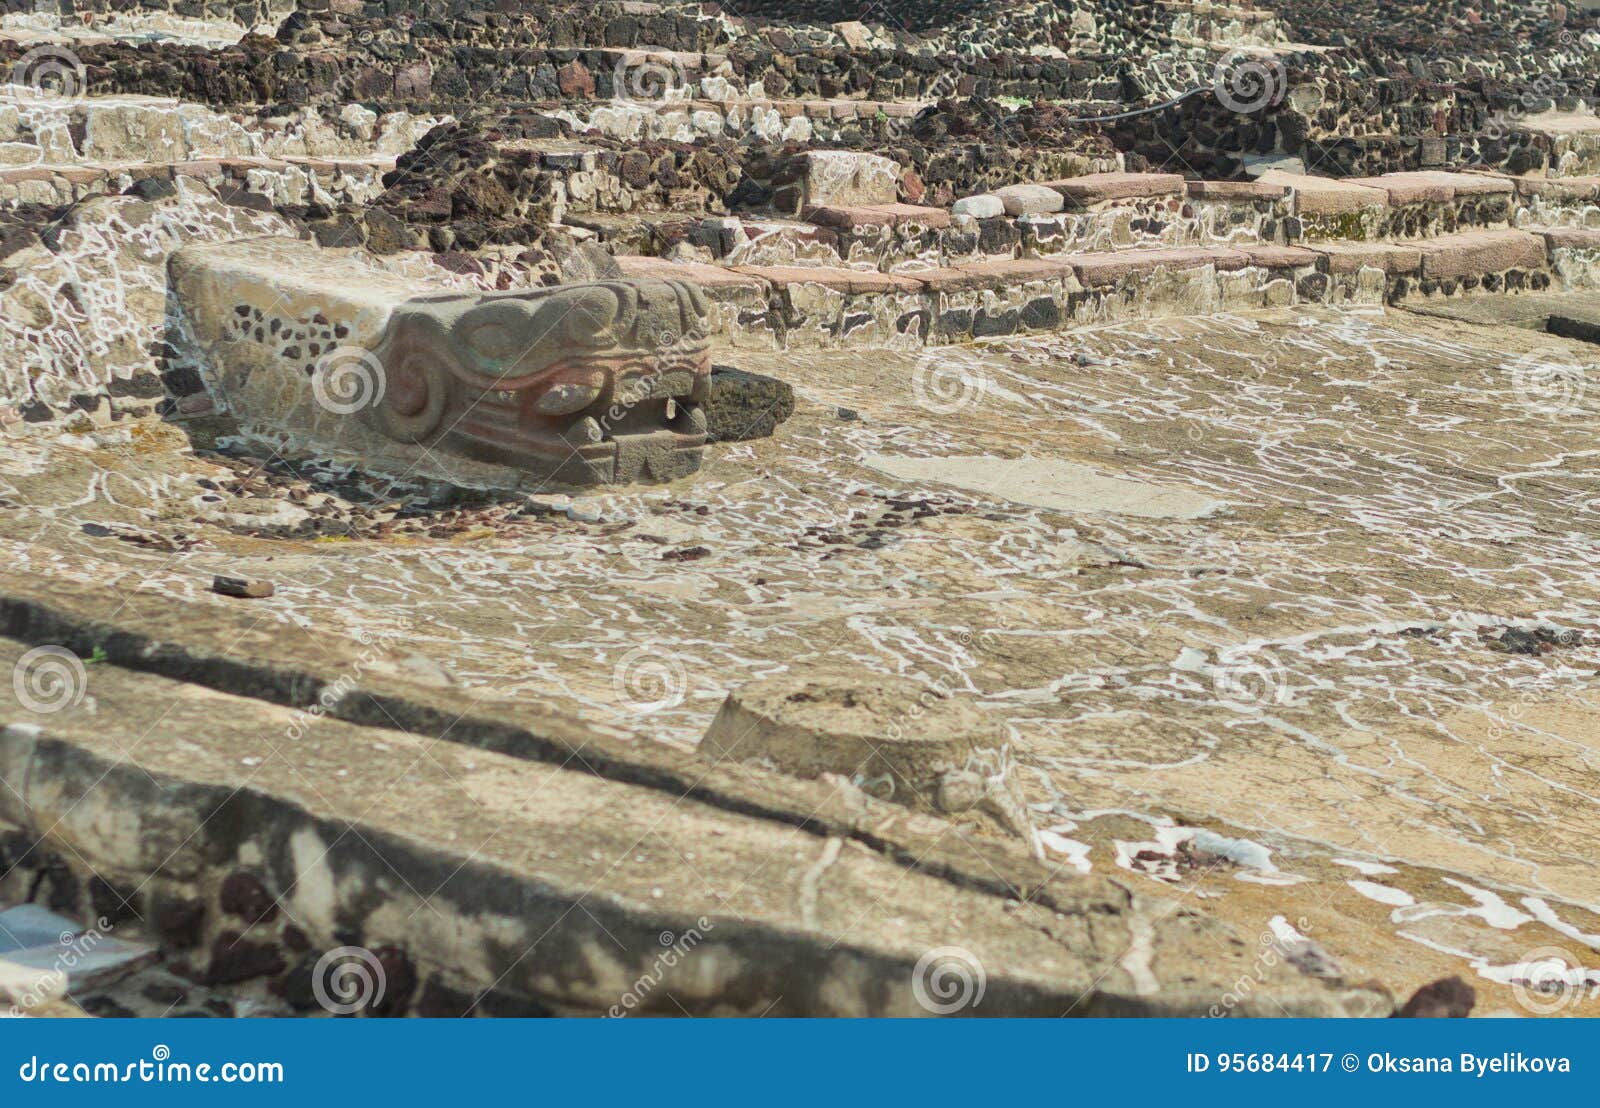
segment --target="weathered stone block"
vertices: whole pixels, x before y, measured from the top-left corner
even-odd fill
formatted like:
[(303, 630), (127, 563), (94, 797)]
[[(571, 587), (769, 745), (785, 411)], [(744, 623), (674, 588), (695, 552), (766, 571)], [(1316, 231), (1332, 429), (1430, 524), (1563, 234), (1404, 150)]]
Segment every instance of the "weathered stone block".
[(1318, 242), (1312, 249), (1325, 260), (1325, 268), (1331, 275), (1354, 274), (1365, 268), (1377, 268), (1388, 274), (1415, 273), (1421, 265), (1421, 254), (1415, 245), (1373, 242), (1329, 243)]
[(1149, 197), (1182, 196), (1185, 180), (1178, 174), (1106, 172), (1046, 182), (1043, 184), (1061, 194), (1069, 207), (1076, 209), (1088, 208), (1104, 202)]
[(982, 810), (1008, 829), (1024, 834), (1029, 825), (1020, 796), (1009, 780), (1010, 752), (996, 721), (962, 699), (911, 680), (874, 675), (789, 674), (750, 683), (730, 693), (700, 744), (701, 755), (717, 761), (756, 762), (806, 779), (836, 773), (871, 794), (915, 808), (951, 813)]
[(674, 478), (697, 468), (706, 428), (702, 404), (709, 374), (709, 304), (697, 286), (665, 280), (616, 280), (496, 294), (464, 293), (398, 276), (356, 250), (323, 250), (295, 240), (263, 239), (180, 250), (169, 266), (196, 358), (210, 370), (212, 387), (255, 432), (342, 454), (370, 468), (410, 467), (443, 481), (495, 486), (552, 480), (576, 484)]
[(898, 200), (900, 168), (896, 162), (878, 155), (849, 151), (810, 151), (798, 156), (799, 210), (828, 206), (847, 207), (895, 204)]
[(1173, 271), (1213, 266), (1219, 270), (1238, 269), (1248, 264), (1248, 257), (1240, 251), (1228, 248), (1190, 247), (1166, 249), (1117, 251), (1100, 254), (1079, 254), (1063, 259), (1073, 267), (1081, 283), (1086, 287), (1112, 286), (1129, 276), (1161, 270)]
[(1511, 269), (1533, 269), (1542, 267), (1546, 262), (1545, 239), (1520, 230), (1470, 232), (1419, 241), (1416, 246), (1421, 253), (1422, 274), (1425, 278), (1446, 279), (1498, 273)]
[(1005, 216), (1005, 203), (998, 195), (986, 193), (966, 197), (956, 200), (951, 209), (953, 216), (967, 216), (977, 220), (987, 220)]
[(1014, 217), (1025, 215), (1046, 215), (1061, 211), (1066, 202), (1061, 192), (1043, 185), (1019, 184), (997, 189), (993, 195), (1001, 200), (1005, 214)]

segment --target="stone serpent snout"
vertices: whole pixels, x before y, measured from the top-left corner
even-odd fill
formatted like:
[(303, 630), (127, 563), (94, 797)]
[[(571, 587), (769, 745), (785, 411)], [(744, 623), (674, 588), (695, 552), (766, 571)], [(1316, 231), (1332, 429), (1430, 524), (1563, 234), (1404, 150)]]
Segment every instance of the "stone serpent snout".
[(417, 444), (441, 441), (468, 455), (507, 464), (551, 466), (574, 460), (600, 480), (627, 480), (638, 473), (616, 473), (617, 441), (626, 436), (664, 436), (642, 465), (647, 474), (663, 479), (676, 467), (662, 465), (661, 451), (697, 450), (705, 441), (704, 403), (710, 376), (708, 303), (700, 289), (674, 280), (616, 281), (510, 293), (436, 295), (409, 300), (394, 311), (377, 351), (388, 386), (375, 418), (385, 435)]

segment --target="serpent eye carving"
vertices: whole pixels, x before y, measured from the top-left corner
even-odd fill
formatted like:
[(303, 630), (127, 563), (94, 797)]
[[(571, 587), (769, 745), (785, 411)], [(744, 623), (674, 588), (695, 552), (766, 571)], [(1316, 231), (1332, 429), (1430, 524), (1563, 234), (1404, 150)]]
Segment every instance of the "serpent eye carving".
[(469, 347), (488, 362), (506, 363), (515, 359), (519, 353), (518, 344), (523, 342), (513, 328), (497, 322), (487, 322), (468, 331), (465, 341)]

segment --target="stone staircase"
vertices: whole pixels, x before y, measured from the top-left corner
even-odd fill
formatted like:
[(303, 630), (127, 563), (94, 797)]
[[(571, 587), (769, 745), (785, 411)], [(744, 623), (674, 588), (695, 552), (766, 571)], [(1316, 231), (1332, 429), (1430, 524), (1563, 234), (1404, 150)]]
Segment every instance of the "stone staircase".
[(383, 191), (382, 176), (394, 167), (396, 155), (409, 148), (438, 120), (396, 112), (382, 117), (355, 104), (330, 123), (315, 113), (301, 111), (274, 118), (250, 121), (170, 98), (138, 96), (91, 97), (80, 99), (35, 98), (23, 95), (0, 101), (0, 207), (27, 205), (62, 207), (96, 195), (122, 191), (141, 181), (185, 176), (209, 181), (220, 193), (270, 207), (367, 203)]
[[(613, 254), (622, 273), (675, 276), (705, 288), (725, 342), (748, 346), (935, 343), (1136, 318), (1305, 303), (1369, 303), (1504, 290), (1584, 287), (1596, 228), (1600, 132), (1583, 113), (1520, 119), (1523, 134), (1544, 136), (1528, 173), (1370, 172), (1371, 166), (1451, 161), (1452, 146), (1423, 136), (1420, 155), (1395, 156), (1386, 144), (1430, 126), (1434, 106), (1415, 91), (1382, 106), (1365, 135), (1337, 110), (1324, 114), (1339, 143), (1373, 143), (1343, 180), (1246, 164), (1254, 179), (1204, 180), (1233, 171), (1143, 172), (1145, 140), (1073, 122), (1072, 112), (1120, 112), (1147, 99), (1114, 54), (1145, 60), (1169, 46), (1211, 59), (1221, 48), (1290, 55), (1298, 49), (1272, 14), (1246, 5), (1173, 0), (1117, 16), (1059, 5), (1009, 4), (1014, 21), (993, 32), (1015, 49), (959, 42), (960, 13), (920, 26), (762, 24), (675, 6), (616, 4), (509, 12), (472, 7), (448, 16), (428, 5), (363, 3), (294, 10), (269, 48), (255, 38), (222, 48), (87, 46), (95, 89), (160, 80), (208, 103), (120, 92), (58, 103), (0, 103), (0, 268), (70, 206), (129, 190), (157, 198), (170, 181), (286, 221), (324, 246), (362, 245), (416, 273), (447, 270), (457, 283), (504, 289), (599, 276), (594, 254)], [(1203, 146), (1263, 150), (1281, 166), (1317, 164), (1284, 156), (1280, 118), (1269, 114), (1189, 128)], [(465, 119), (449, 141), (424, 132), (445, 117), (403, 107), (464, 102), (474, 94), (508, 110)], [(1133, 122), (1157, 138), (1174, 120), (1146, 114)], [(1297, 90), (1288, 107), (1310, 118), (1320, 110)], [(1024, 28), (1026, 14), (1051, 14), (1039, 36)]]
[(1166, 174), (1103, 173), (1002, 189), (960, 200), (950, 210), (902, 203), (889, 185), (842, 202), (809, 205), (799, 221), (720, 217), (689, 229), (671, 257), (618, 257), (627, 276), (676, 277), (699, 284), (722, 310), (720, 332), (732, 345), (780, 348), (943, 343), (1148, 318), (1304, 304), (1378, 304), (1494, 293), (1591, 288), (1600, 254), (1600, 178), (1551, 180), (1486, 174), (1401, 173), (1360, 180), (1332, 180), (1273, 171), (1254, 182), (1200, 182)]

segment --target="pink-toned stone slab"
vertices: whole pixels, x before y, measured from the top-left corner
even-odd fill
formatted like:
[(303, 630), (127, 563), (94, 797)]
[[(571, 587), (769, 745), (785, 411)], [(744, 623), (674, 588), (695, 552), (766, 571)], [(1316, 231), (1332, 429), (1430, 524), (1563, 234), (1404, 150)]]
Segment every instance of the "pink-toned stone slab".
[(1105, 172), (1041, 183), (1059, 192), (1071, 207), (1084, 207), (1110, 200), (1183, 195), (1184, 179), (1178, 174)]
[(1600, 229), (1592, 228), (1558, 228), (1548, 230), (1543, 233), (1548, 249), (1573, 249), (1600, 250)]
[(1278, 170), (1269, 170), (1257, 179), (1269, 183), (1287, 185), (1295, 190), (1298, 213), (1306, 215), (1339, 215), (1388, 206), (1386, 190), (1359, 185), (1336, 179), (1288, 173)]
[(1320, 257), (1315, 251), (1303, 247), (1268, 244), (1260, 245), (1242, 245), (1234, 247), (1246, 255), (1252, 265), (1270, 268), (1293, 268), (1315, 265)]
[(1241, 181), (1187, 181), (1184, 188), (1191, 199), (1205, 199), (1229, 201), (1266, 200), (1280, 199), (1287, 194), (1288, 186), (1257, 180)]
[(266, 157), (237, 157), (221, 159), (223, 165), (231, 172), (236, 172), (242, 174), (254, 169), (277, 171), (284, 171), (289, 168), (290, 162), (286, 160)]
[(225, 167), (220, 159), (203, 159), (176, 163), (172, 166), (175, 175), (188, 177), (207, 178), (219, 177), (225, 175)]
[(1326, 258), (1327, 272), (1334, 274), (1351, 274), (1368, 267), (1381, 269), (1388, 274), (1413, 273), (1421, 266), (1421, 253), (1415, 246), (1380, 242), (1351, 242), (1347, 243), (1316, 243), (1311, 248), (1314, 252)]
[(1542, 268), (1546, 260), (1545, 239), (1519, 230), (1469, 232), (1418, 241), (1416, 245), (1422, 254), (1422, 272), (1425, 277), (1450, 278), (1485, 275), (1512, 269)]
[(1424, 203), (1447, 203), (1454, 197), (1453, 191), (1447, 183), (1429, 180), (1408, 179), (1412, 176), (1396, 174), (1374, 177), (1344, 178), (1347, 184), (1359, 185), (1383, 191), (1390, 205)]
[(866, 226), (893, 225), (914, 222), (936, 229), (948, 227), (951, 221), (951, 214), (947, 209), (895, 203), (893, 204), (849, 207), (841, 206), (825, 206), (809, 209), (804, 215), (809, 221), (820, 226), (843, 230)]
[(733, 272), (758, 278), (780, 288), (792, 285), (810, 283), (853, 294), (917, 291), (924, 287), (921, 281), (897, 274), (890, 274), (872, 270), (854, 270), (836, 267), (784, 266), (733, 266)]
[(1600, 177), (1550, 178), (1519, 177), (1511, 179), (1520, 195), (1527, 196), (1541, 196), (1553, 199), (1574, 199), (1579, 200), (1600, 198)]
[(998, 259), (969, 263), (951, 268), (917, 272), (915, 276), (932, 291), (958, 291), (974, 289), (1001, 289), (1039, 280), (1059, 280), (1073, 275), (1074, 271), (1071, 265), (1058, 261), (1039, 259)]
[(1515, 186), (1506, 178), (1477, 174), (1454, 173), (1439, 171), (1415, 171), (1394, 173), (1373, 177), (1345, 179), (1350, 183), (1384, 189), (1391, 204), (1401, 204), (1423, 202), (1445, 202), (1462, 197), (1512, 193)]
[(1061, 260), (1073, 267), (1085, 287), (1101, 287), (1113, 285), (1126, 276), (1162, 269), (1187, 269), (1214, 265), (1220, 270), (1234, 270), (1246, 267), (1250, 263), (1247, 255), (1236, 249), (1205, 247), (1182, 247), (1145, 250), (1125, 250), (1064, 256)]
[[(54, 167), (27, 166), (27, 167), (0, 169), (0, 184), (40, 181), (52, 181), (57, 175)], [(105, 171), (100, 171), (98, 176), (106, 176)]]
[(54, 167), (55, 174), (62, 179), (75, 184), (93, 184), (101, 182), (113, 173), (125, 173), (132, 178), (158, 177), (167, 178), (171, 177), (171, 166), (164, 164), (139, 164), (111, 170), (96, 166), (60, 166)]

